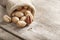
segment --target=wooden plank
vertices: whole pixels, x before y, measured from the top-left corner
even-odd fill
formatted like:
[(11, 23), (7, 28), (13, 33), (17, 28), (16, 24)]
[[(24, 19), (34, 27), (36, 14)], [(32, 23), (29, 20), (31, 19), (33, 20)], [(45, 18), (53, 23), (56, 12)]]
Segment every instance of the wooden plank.
[(18, 38), (5, 31), (0, 28), (0, 40), (22, 40)]
[[(2, 21), (1, 20), (0, 25), (3, 29), (4, 28), (12, 33), (17, 35), (18, 36), (23, 38), (27, 40), (60, 40), (60, 23), (59, 25), (60, 21), (59, 22), (60, 17), (59, 19), (60, 15), (59, 17), (60, 13), (59, 15), (60, 11), (59, 13), (60, 9), (60, 5), (58, 5), (60, 2), (60, 1), (54, 0), (37, 0), (39, 1), (33, 0), (33, 4), (35, 5), (37, 11), (35, 15), (35, 18), (34, 22), (30, 25), (24, 28), (19, 28), (14, 24), (12, 23), (8, 24), (10, 23), (6, 23)], [(56, 23), (53, 21), (59, 21), (58, 23)], [(1, 19), (1, 15), (0, 17)], [(38, 4), (39, 4), (39, 5), (38, 6)], [(55, 4), (56, 4), (56, 5), (55, 6)], [(54, 6), (53, 7), (53, 5), (54, 5)], [(58, 15), (58, 16), (57, 17), (57, 15)], [(56, 16), (56, 17), (55, 18), (55, 16)], [(57, 19), (58, 20), (56, 20), (56, 19)]]
[[(33, 23), (34, 25), (31, 24), (30, 26), (22, 29), (20, 29), (14, 26), (11, 25), (13, 24), (1, 25), (1, 27), (13, 33), (13, 34), (17, 34), (16, 35), (23, 38), (27, 40), (36, 40), (34, 39), (38, 40), (42, 39), (45, 40), (45, 39), (48, 40), (43, 36), (41, 37), (44, 37), (44, 39), (42, 38), (40, 38), (40, 35), (33, 31), (37, 29), (34, 28), (41, 28), (38, 26), (41, 26)], [(37, 26), (39, 27), (34, 27)], [(33, 30), (32, 31), (32, 29), (33, 29)]]
[[(51, 39), (52, 40), (59, 39), (59, 36), (55, 34), (55, 33), (51, 31), (51, 32), (43, 28), (44, 26), (45, 28), (45, 26), (39, 23), (32, 22), (34, 23), (32, 24), (28, 27), (21, 29), (18, 28), (14, 26), (11, 25), (13, 24), (2, 25), (0, 26), (6, 29), (14, 34), (16, 34), (18, 36), (23, 38), (27, 40), (36, 40), (34, 39), (39, 40), (41, 39), (42, 40), (47, 40)], [(34, 25), (33, 26), (33, 24), (34, 24)], [(52, 39), (52, 37), (53, 37), (53, 38)]]
[(17, 35), (15, 34), (17, 33), (14, 33), (5, 28), (0, 26), (0, 28), (7, 32), (16, 37), (22, 40), (25, 40), (23, 38)]

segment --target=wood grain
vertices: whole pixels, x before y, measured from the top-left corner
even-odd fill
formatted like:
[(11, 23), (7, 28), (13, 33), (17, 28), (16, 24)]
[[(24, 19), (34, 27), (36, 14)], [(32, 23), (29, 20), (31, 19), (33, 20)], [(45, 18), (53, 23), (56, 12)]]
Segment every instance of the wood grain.
[[(41, 0), (35, 1), (37, 0), (32, 0), (33, 5), (36, 7), (35, 19), (33, 23), (30, 25), (24, 28), (17, 28), (17, 26), (16, 25), (11, 23), (9, 24), (2, 21), (0, 22), (0, 26), (4, 28), (17, 35), (27, 40), (60, 40), (60, 17), (59, 19), (60, 15), (60, 1), (58, 0)], [(3, 14), (3, 13), (2, 12), (2, 14)]]
[(17, 38), (14, 36), (5, 31), (0, 28), (0, 40), (22, 40), (18, 38)]

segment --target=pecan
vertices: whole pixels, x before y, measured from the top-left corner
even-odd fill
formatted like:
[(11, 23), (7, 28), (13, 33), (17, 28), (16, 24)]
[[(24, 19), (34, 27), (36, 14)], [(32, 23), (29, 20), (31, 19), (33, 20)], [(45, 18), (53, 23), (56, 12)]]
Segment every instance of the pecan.
[(26, 20), (25, 20), (27, 24), (31, 24), (32, 22), (32, 20), (30, 16), (27, 16)]

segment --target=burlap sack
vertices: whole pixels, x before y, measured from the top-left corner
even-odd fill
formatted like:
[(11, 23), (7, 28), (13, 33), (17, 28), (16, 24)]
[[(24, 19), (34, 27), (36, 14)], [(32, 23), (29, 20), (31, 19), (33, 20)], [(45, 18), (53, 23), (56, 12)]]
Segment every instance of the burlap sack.
[(32, 4), (31, 0), (7, 0), (7, 2), (6, 6), (8, 15), (10, 16), (12, 12), (18, 8), (18, 7), (26, 5), (30, 6), (33, 10), (34, 14), (35, 12), (35, 8)]

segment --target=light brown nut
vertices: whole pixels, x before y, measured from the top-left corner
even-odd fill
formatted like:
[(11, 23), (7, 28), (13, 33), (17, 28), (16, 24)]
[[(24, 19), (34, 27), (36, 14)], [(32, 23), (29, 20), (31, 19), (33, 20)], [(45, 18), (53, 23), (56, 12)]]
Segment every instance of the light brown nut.
[(24, 15), (25, 13), (25, 16), (29, 15), (33, 15), (32, 14), (28, 9), (27, 11), (25, 11)]
[(28, 8), (28, 9), (32, 14), (33, 16), (34, 14), (33, 8)]
[(3, 18), (4, 21), (9, 23), (10, 21), (11, 23), (11, 19), (8, 15), (4, 15)]
[(19, 18), (17, 17), (12, 17), (12, 21), (13, 23), (17, 23), (19, 20)]
[(22, 7), (21, 6), (16, 9), (18, 11), (22, 10)]
[(26, 9), (27, 11), (28, 8), (27, 4), (26, 6), (25, 4), (24, 9)]
[(23, 16), (23, 18), (22, 16), (20, 20), (25, 21), (26, 20), (26, 16)]
[(24, 14), (22, 12), (18, 11), (15, 13), (15, 16), (20, 17), (24, 16)]
[(24, 21), (18, 21), (17, 24), (17, 26), (21, 27), (25, 27), (27, 23)]
[(24, 13), (26, 10), (27, 9), (23, 9), (20, 11)]

